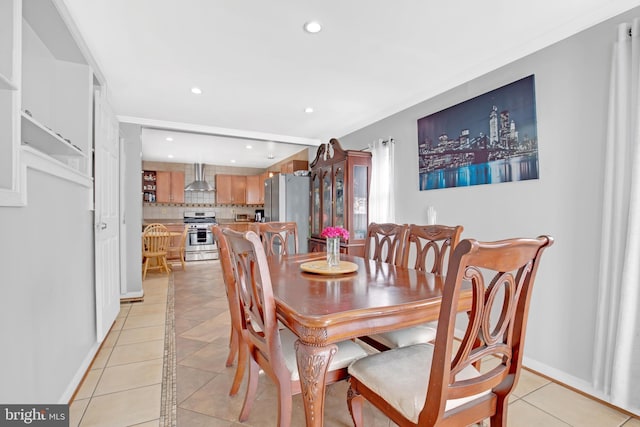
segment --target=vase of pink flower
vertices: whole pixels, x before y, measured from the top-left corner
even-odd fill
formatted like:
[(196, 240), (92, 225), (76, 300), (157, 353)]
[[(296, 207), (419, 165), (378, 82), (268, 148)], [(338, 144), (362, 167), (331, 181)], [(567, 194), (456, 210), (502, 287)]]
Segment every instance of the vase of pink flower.
[(326, 238), (326, 244), (327, 262), (330, 267), (337, 267), (340, 263), (340, 239), (348, 240), (349, 236), (349, 232), (345, 229), (341, 227), (325, 227), (320, 236)]

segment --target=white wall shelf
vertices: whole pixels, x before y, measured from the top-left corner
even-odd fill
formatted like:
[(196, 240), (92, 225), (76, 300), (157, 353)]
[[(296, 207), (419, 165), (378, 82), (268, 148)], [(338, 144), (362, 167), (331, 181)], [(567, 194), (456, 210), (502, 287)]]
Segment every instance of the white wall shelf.
[(85, 158), (89, 156), (79, 148), (64, 139), (22, 111), (22, 120), (21, 131), (22, 139), (21, 141), (23, 145), (28, 145), (50, 155), (77, 156)]
[(1, 73), (0, 74), (0, 90), (17, 90), (17, 86), (7, 77)]

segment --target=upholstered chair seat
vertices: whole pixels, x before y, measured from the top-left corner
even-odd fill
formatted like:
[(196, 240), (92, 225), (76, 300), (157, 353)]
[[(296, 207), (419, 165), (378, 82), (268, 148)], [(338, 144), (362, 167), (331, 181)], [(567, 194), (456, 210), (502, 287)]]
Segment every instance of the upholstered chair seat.
[[(358, 381), (376, 393), (388, 403), (414, 423), (418, 423), (418, 418), (427, 397), (427, 389), (425, 385), (429, 383), (430, 369), (435, 347), (429, 343), (398, 348), (372, 355), (354, 362), (350, 365), (348, 371), (350, 375), (357, 376)], [(486, 390), (475, 395), (447, 401), (445, 410), (449, 411), (470, 401), (488, 394), (491, 390)], [(457, 377), (458, 381), (474, 378), (481, 375), (471, 364), (460, 372)], [(393, 375), (388, 374), (393, 371)]]

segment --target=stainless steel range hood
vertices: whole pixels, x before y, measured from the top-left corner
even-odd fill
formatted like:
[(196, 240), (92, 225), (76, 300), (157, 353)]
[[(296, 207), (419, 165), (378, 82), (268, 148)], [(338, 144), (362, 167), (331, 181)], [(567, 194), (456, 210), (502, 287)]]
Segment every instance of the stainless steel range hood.
[(214, 189), (209, 183), (205, 181), (204, 166), (206, 165), (197, 162), (194, 166), (194, 181), (186, 186), (184, 191), (214, 191)]

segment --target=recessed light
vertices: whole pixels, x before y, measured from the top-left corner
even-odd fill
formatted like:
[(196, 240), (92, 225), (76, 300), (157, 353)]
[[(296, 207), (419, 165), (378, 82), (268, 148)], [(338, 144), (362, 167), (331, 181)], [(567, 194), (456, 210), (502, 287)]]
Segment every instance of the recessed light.
[(173, 142), (173, 138), (171, 137), (167, 137), (166, 140), (167, 141), (171, 142), (172, 140)]
[(303, 27), (306, 32), (309, 33), (313, 34), (317, 33), (321, 31), (322, 27), (320, 23), (316, 21), (309, 21), (305, 23)]
[(251, 149), (254, 148), (250, 145), (246, 145), (246, 149)]
[(236, 163), (236, 160), (232, 159), (231, 161), (230, 159), (230, 163)]
[(202, 90), (200, 88), (196, 87), (192, 87), (191, 90), (192, 93), (195, 94), (202, 94)]
[(313, 113), (314, 111), (315, 110), (311, 107), (306, 107), (304, 111), (306, 112), (304, 113)]
[(174, 155), (173, 154), (169, 154), (168, 157), (169, 158), (174, 158)]

